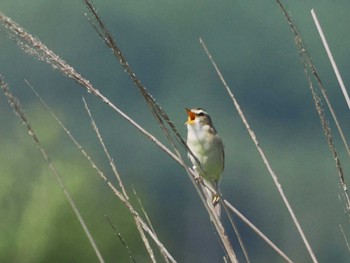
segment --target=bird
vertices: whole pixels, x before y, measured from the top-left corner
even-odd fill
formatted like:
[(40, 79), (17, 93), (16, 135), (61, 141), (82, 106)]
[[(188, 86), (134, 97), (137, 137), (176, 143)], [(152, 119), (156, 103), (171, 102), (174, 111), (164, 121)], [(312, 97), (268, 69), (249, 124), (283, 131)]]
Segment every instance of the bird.
[(201, 184), (204, 195), (208, 204), (213, 206), (218, 217), (220, 218), (221, 210), (218, 193), (219, 184), (224, 168), (225, 155), (223, 142), (216, 130), (208, 113), (203, 108), (195, 108), (191, 109), (185, 108), (189, 119), (185, 123), (187, 126), (187, 145), (190, 151), (188, 155), (194, 169), (203, 180), (203, 185)]

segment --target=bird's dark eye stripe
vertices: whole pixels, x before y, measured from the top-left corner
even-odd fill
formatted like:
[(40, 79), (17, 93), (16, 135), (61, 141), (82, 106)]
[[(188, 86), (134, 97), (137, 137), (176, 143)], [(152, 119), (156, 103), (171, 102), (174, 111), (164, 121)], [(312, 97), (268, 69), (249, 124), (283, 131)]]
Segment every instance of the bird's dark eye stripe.
[(198, 116), (205, 116), (205, 113), (201, 112), (196, 115)]

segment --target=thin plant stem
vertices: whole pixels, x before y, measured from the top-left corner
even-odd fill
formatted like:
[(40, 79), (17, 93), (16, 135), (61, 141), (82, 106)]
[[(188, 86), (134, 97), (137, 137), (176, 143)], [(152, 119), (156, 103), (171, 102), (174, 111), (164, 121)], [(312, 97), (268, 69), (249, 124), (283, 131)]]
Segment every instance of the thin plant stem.
[(123, 194), (127, 200), (129, 199), (128, 195), (126, 191), (122, 180), (114, 162), (109, 153), (109, 152), (106, 147), (102, 137), (96, 124), (91, 114), (91, 112), (88, 106), (84, 97), (82, 99), (86, 110), (91, 121), (91, 124), (102, 147), (104, 152), (108, 159), (111, 167), (115, 175)]
[(149, 225), (151, 230), (154, 232), (155, 232), (153, 226), (153, 224), (152, 224), (150, 219), (143, 205), (141, 200), (138, 195), (135, 189), (133, 187), (133, 192), (141, 209), (141, 210), (145, 217), (147, 222), (148, 222)]
[[(250, 263), (250, 260), (248, 251), (243, 241), (243, 239), (241, 235), (234, 219), (230, 213), (229, 212), (221, 193), (220, 192), (218, 188), (217, 191), (220, 197), (219, 201), (221, 206), (223, 207), (231, 225), (234, 231), (236, 236), (244, 255), (245, 259), (247, 263)], [(218, 185), (217, 188), (219, 187)]]
[[(340, 74), (336, 63), (334, 59), (325, 36), (322, 29), (321, 25), (320, 25), (315, 12), (312, 8), (311, 13), (313, 18), (316, 26), (319, 33), (327, 54), (337, 78), (338, 81), (343, 93), (345, 99), (347, 103), (349, 108), (350, 108), (350, 100), (347, 91)], [(338, 130), (348, 154), (350, 157), (350, 149), (345, 136), (337, 118), (331, 105), (329, 108)], [(325, 98), (327, 105), (330, 105), (329, 101), (327, 95)], [(321, 92), (324, 93), (326, 92)]]
[(119, 231), (118, 231), (116, 226), (115, 226), (107, 214), (106, 216), (105, 216), (107, 220), (113, 229), (115, 234), (118, 238), (124, 247), (127, 251), (130, 259), (133, 263), (136, 263), (136, 261), (129, 247)]
[(145, 245), (147, 251), (149, 255), (152, 262), (155, 263), (156, 263), (156, 260), (152, 247), (151, 247), (147, 237), (146, 236), (144, 232), (144, 230), (141, 224), (140, 220), (137, 219), (137, 217), (134, 217), (135, 223), (137, 228), (139, 232), (143, 242)]
[(315, 24), (321, 38), (323, 44), (332, 66), (342, 91), (348, 107), (350, 110), (350, 99), (347, 91), (336, 63), (334, 59), (331, 51), (329, 47), (328, 43), (324, 34), (321, 26), (319, 22), (316, 14), (314, 10), (315, 9), (311, 9), (311, 14), (313, 18)]
[(346, 244), (348, 252), (350, 252), (350, 245), (346, 235), (341, 224), (339, 224), (339, 227), (341, 232)]
[(0, 74), (0, 85), (4, 93), (7, 98), (10, 105), (13, 109), (16, 114), (22, 122), (26, 127), (29, 134), (34, 141), (45, 161), (47, 162), (48, 166), (62, 189), (65, 196), (75, 214), (89, 241), (100, 263), (101, 262), (105, 262), (100, 251), (99, 250), (95, 241), (78, 208), (70, 193), (65, 184), (62, 177), (52, 162), (48, 154), (42, 145), (34, 130), (30, 124), (28, 119), (25, 114), (18, 99), (12, 94), (7, 84), (3, 80)]
[(251, 128), (241, 109), (241, 108), (232, 91), (226, 82), (222, 74), (204, 42), (201, 38), (200, 42), (205, 52), (213, 66), (218, 76), (233, 102), (235, 107), (238, 112), (240, 117), (256, 147), (267, 169), (270, 174), (281, 197), (295, 225), (309, 253), (314, 263), (318, 261), (317, 260), (309, 243), (299, 222), (289, 202), (279, 181), (277, 176), (273, 170), (267, 158), (258, 141), (257, 137), (254, 132)]
[(225, 207), (226, 208), (230, 210), (237, 216), (255, 232), (260, 237), (278, 254), (287, 262), (290, 263), (294, 262), (293, 261), (271, 241), (268, 237), (264, 234), (251, 222), (231, 204), (226, 200), (223, 200)]
[[(141, 209), (142, 212), (150, 228), (155, 234), (156, 236), (156, 233), (154, 229), (153, 225), (144, 207), (141, 200), (138, 195), (135, 189), (133, 187), (133, 192)], [(162, 251), (161, 252), (166, 263), (170, 262), (169, 261), (166, 255), (163, 254)]]

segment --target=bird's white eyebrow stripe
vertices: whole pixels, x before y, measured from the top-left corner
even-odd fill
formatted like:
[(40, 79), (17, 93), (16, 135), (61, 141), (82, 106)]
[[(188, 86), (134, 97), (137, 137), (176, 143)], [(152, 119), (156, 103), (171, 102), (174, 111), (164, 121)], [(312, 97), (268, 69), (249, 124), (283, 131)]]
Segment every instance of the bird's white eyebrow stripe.
[(202, 109), (192, 109), (191, 111), (196, 114), (199, 115), (197, 114), (204, 113), (206, 115), (208, 115), (206, 111)]

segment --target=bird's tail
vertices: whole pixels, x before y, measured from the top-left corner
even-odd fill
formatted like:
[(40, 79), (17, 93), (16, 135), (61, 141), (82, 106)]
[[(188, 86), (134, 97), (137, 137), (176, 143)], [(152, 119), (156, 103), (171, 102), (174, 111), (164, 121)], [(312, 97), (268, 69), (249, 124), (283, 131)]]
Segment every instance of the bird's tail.
[[(209, 206), (213, 206), (216, 213), (219, 219), (220, 219), (221, 213), (220, 197), (218, 193), (218, 188), (217, 183), (212, 183), (205, 180), (203, 180), (204, 185), (202, 185), (202, 189), (204, 194), (206, 198), (207, 203)], [(216, 193), (213, 192), (216, 191)]]

